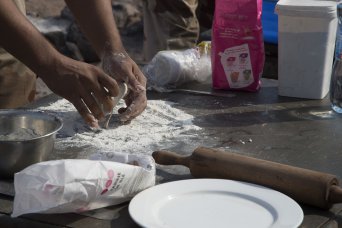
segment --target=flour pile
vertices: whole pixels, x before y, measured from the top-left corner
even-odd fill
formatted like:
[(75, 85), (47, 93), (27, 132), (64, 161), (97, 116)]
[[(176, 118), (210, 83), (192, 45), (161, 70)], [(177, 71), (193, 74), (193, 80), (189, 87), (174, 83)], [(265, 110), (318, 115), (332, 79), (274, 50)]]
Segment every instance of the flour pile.
[[(171, 102), (156, 100), (149, 100), (148, 105), (145, 111), (128, 125), (122, 125), (118, 119), (118, 115), (113, 115), (108, 129), (103, 129), (97, 132), (92, 131), (81, 118), (72, 104), (65, 99), (61, 99), (39, 110), (52, 112), (63, 120), (63, 127), (58, 133), (55, 148), (58, 150), (65, 150), (72, 147), (83, 148), (92, 147), (100, 151), (106, 151), (130, 153), (138, 153), (149, 154), (155, 150), (166, 148), (171, 146), (174, 141), (186, 141), (193, 137), (197, 137), (197, 133), (201, 128), (192, 124), (193, 116), (186, 113), (176, 108), (172, 107), (173, 103)], [(115, 108), (114, 113), (117, 113), (117, 109), (125, 105), (121, 101)]]

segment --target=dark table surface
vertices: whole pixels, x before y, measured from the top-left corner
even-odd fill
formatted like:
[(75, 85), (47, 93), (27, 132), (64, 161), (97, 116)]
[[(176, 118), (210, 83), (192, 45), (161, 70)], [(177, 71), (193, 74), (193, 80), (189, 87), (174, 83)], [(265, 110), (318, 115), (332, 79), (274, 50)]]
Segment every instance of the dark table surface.
[[(227, 150), (253, 157), (333, 174), (340, 179), (342, 175), (342, 115), (338, 115), (331, 111), (328, 97), (321, 100), (314, 100), (284, 97), (278, 96), (276, 81), (272, 80), (264, 80), (264, 86), (258, 93), (212, 91), (206, 86), (190, 89), (193, 91), (187, 91), (188, 87), (169, 93), (148, 92), (148, 100), (165, 100), (174, 102), (176, 107), (194, 116), (193, 123), (203, 129), (197, 136), (189, 141), (180, 141), (170, 148), (161, 148), (171, 150), (184, 155), (189, 155), (197, 146), (203, 146)], [(105, 209), (115, 215), (112, 220), (95, 218), (91, 216), (71, 213), (67, 214), (51, 215), (34, 214), (21, 216), (20, 218), (10, 218), (13, 197), (0, 194), (0, 227), (121, 227), (137, 227), (128, 214), (127, 203)], [(328, 211), (301, 204), (305, 216), (301, 227), (342, 227), (342, 204), (336, 204)], [(157, 177), (160, 183), (183, 179), (192, 178), (187, 168), (180, 166), (157, 166)], [(53, 100), (61, 99), (53, 95), (36, 102), (28, 107), (32, 108), (44, 105)]]

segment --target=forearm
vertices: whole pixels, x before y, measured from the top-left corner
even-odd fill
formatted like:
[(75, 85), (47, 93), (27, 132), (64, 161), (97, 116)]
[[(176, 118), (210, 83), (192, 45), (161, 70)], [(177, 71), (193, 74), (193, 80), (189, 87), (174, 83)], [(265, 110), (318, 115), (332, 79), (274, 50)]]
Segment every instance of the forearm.
[(121, 41), (119, 32), (116, 25), (113, 15), (112, 8), (110, 0), (65, 0), (65, 1), (75, 17), (86, 36), (89, 39), (96, 51), (99, 56), (102, 57), (105, 49), (107, 48), (111, 51), (123, 52), (124, 48)]
[(119, 110), (121, 122), (129, 123), (134, 118), (143, 112), (147, 105), (146, 88), (146, 79), (135, 62), (130, 58), (126, 54), (122, 55), (125, 51), (120, 38), (120, 35), (115, 22), (112, 11), (111, 0), (65, 0), (68, 6), (73, 13), (80, 25), (83, 31), (92, 44), (100, 58), (101, 56), (104, 71), (116, 80), (126, 82), (129, 89), (129, 92), (125, 99), (127, 107)]
[(0, 1), (0, 35), (0, 45), (4, 47), (8, 51), (34, 71), (35, 73), (40, 74), (53, 63), (59, 54), (53, 47), (41, 34), (27, 19), (17, 8), (13, 2), (8, 0), (4, 1)]

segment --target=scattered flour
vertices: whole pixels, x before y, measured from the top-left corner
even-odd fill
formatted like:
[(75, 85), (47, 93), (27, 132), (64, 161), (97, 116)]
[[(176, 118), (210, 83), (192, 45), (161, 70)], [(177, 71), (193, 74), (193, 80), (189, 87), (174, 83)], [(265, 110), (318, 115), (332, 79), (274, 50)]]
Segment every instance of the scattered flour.
[[(126, 125), (121, 124), (117, 115), (113, 115), (108, 129), (102, 129), (96, 133), (88, 127), (77, 112), (73, 105), (63, 98), (47, 106), (39, 109), (51, 112), (63, 119), (63, 127), (58, 133), (55, 148), (61, 150), (65, 150), (71, 147), (83, 148), (90, 147), (94, 147), (99, 150), (106, 151), (130, 153), (138, 153), (149, 154), (155, 150), (159, 149), (163, 149), (170, 146), (174, 141), (178, 140), (184, 141), (197, 136), (197, 132), (202, 128), (192, 124), (193, 116), (186, 113), (176, 108), (172, 107), (173, 103), (159, 100), (149, 100), (146, 110), (139, 116), (133, 120), (130, 124)], [(115, 108), (114, 113), (117, 113), (117, 109), (123, 106), (123, 101), (121, 101)]]

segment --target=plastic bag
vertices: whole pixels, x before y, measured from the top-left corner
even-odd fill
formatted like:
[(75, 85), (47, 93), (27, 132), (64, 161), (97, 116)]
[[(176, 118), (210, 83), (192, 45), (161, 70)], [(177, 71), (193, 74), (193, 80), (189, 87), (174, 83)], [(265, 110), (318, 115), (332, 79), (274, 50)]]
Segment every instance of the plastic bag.
[(260, 87), (260, 79), (262, 75), (265, 58), (262, 27), (261, 21), (262, 5), (262, 0), (230, 0), (228, 5), (226, 0), (216, 0), (215, 11), (213, 25), (212, 49), (213, 81), (213, 87), (216, 89), (226, 89), (252, 91), (257, 91)]
[(149, 156), (131, 155), (119, 153), (98, 153), (91, 158), (97, 160), (77, 159), (72, 159), (48, 161), (35, 164), (28, 167), (20, 172), (16, 173), (14, 178), (15, 194), (12, 217), (16, 217), (28, 213), (56, 213), (79, 212), (85, 211), (122, 203), (129, 200), (141, 191), (155, 185), (155, 164), (153, 159)]
[(211, 74), (210, 42), (202, 42), (195, 48), (184, 50), (173, 50), (161, 51), (156, 54), (149, 64), (145, 66), (142, 70), (148, 81), (148, 88), (157, 90), (158, 91), (164, 91), (168, 89), (176, 88), (188, 82), (202, 82), (207, 81)]

